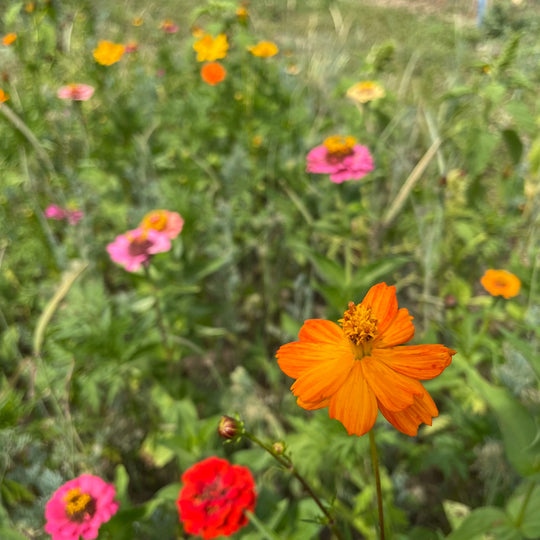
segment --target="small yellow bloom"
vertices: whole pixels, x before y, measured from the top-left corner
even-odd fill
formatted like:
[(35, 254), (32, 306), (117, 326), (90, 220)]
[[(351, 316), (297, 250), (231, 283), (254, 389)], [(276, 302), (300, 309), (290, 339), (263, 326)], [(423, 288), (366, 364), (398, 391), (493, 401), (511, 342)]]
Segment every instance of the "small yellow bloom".
[(506, 299), (517, 296), (521, 286), (521, 282), (517, 276), (505, 270), (500, 270), (488, 269), (481, 279), (482, 286), (493, 296), (502, 296)]
[(355, 84), (347, 90), (347, 96), (354, 101), (361, 104), (381, 98), (386, 95), (384, 88), (377, 83), (372, 81), (362, 81)]
[(197, 38), (195, 39), (200, 39), (204, 37), (205, 36), (205, 32), (200, 26), (194, 25), (193, 25), (190, 30), (193, 37)]
[(236, 15), (239, 21), (240, 22), (244, 23), (247, 21), (248, 15), (248, 11), (246, 7), (242, 5), (236, 9)]
[(122, 57), (125, 52), (125, 48), (123, 44), (118, 44), (108, 41), (100, 41), (97, 48), (93, 51), (93, 55), (95, 59), (99, 64), (107, 66), (111, 65), (119, 61)]
[(13, 32), (5, 35), (2, 39), (2, 44), (6, 46), (8, 46), (12, 44), (17, 38), (17, 34)]
[(24, 8), (27, 13), (31, 13), (34, 12), (35, 8), (35, 2), (31, 1), (26, 3), (25, 8)]
[(215, 38), (208, 34), (206, 35), (194, 43), (193, 47), (197, 54), (197, 61), (202, 62), (207, 61), (211, 62), (220, 59), (225, 58), (229, 47), (226, 34), (220, 34)]
[(138, 27), (143, 25), (143, 21), (144, 22), (142, 17), (139, 16), (132, 19), (132, 25)]
[(1, 89), (0, 90), (0, 104), (7, 101), (9, 98), (9, 94), (8, 94)]
[(275, 43), (267, 41), (260, 41), (257, 45), (247, 48), (254, 56), (265, 58), (271, 57), (277, 54), (279, 50)]

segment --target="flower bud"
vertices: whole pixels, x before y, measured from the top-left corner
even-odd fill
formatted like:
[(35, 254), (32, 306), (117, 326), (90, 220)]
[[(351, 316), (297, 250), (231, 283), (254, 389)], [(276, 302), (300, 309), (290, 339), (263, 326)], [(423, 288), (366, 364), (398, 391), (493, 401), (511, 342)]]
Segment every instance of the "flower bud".
[(280, 441), (273, 443), (272, 448), (274, 452), (278, 455), (282, 455), (285, 451), (285, 446), (284, 442)]
[(229, 416), (223, 415), (220, 419), (218, 426), (218, 434), (222, 437), (226, 439), (233, 439), (241, 432), (239, 422)]

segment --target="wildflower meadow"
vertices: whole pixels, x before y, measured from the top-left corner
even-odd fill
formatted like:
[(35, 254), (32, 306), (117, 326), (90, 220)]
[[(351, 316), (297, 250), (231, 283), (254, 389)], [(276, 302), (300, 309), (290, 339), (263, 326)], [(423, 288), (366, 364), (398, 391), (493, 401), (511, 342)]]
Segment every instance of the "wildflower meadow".
[(537, 0), (304, 0), (166, 0), (162, 2), (86, 0), (2, 0), (0, 12), (0, 540), (169, 540), (230, 537), (246, 540), (539, 540), (540, 532), (540, 12)]

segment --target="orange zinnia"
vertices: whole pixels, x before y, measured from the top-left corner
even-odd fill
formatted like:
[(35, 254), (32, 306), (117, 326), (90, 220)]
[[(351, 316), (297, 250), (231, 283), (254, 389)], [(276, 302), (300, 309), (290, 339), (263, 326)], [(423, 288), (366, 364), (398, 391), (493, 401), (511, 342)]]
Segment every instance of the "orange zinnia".
[(222, 65), (217, 62), (211, 62), (204, 65), (201, 69), (201, 76), (204, 81), (208, 84), (213, 86), (221, 82), (225, 79), (226, 75), (226, 70)]
[(395, 287), (380, 283), (371, 288), (360, 304), (349, 303), (349, 308), (340, 321), (341, 327), (330, 321), (315, 319), (307, 320), (301, 328), (298, 341), (284, 345), (277, 352), (278, 365), (290, 377), (297, 379), (291, 388), (299, 406), (311, 410), (329, 407), (329, 415), (342, 423), (350, 434), (363, 435), (373, 427), (379, 410), (396, 429), (410, 436), (416, 435), (419, 425), (423, 423), (431, 425), (433, 417), (438, 415), (437, 407), (419, 380), (431, 379), (440, 374), (450, 363), (454, 351), (442, 345), (422, 345), (400, 346), (412, 339), (415, 331), (407, 308), (398, 309)]
[(518, 277), (511, 273), (505, 270), (500, 270), (488, 269), (481, 279), (481, 283), (486, 290), (493, 296), (502, 296), (506, 299), (517, 296), (520, 290), (521, 283)]

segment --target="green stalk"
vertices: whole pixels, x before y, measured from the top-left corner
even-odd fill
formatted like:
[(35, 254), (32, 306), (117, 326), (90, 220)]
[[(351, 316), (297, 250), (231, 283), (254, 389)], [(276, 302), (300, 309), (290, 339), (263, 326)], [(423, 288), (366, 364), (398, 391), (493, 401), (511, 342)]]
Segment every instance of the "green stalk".
[(380, 534), (380, 540), (385, 540), (384, 518), (383, 507), (382, 493), (379, 468), (378, 456), (376, 447), (374, 433), (373, 435), (373, 429), (369, 431), (370, 448), (370, 452), (373, 469), (375, 478), (377, 497), (378, 514)]
[(244, 430), (242, 434), (248, 438), (266, 451), (285, 468), (290, 471), (293, 476), (298, 480), (309, 495), (312, 498), (328, 520), (328, 526), (338, 540), (345, 540), (336, 525), (333, 517), (320, 500), (308, 483), (296, 469), (291, 459), (284, 455), (278, 453), (270, 446), (264, 443), (250, 432)]
[(533, 492), (536, 486), (536, 482), (531, 482), (525, 495), (521, 509), (519, 514), (515, 523), (517, 528), (520, 528), (524, 519), (526, 510)]

